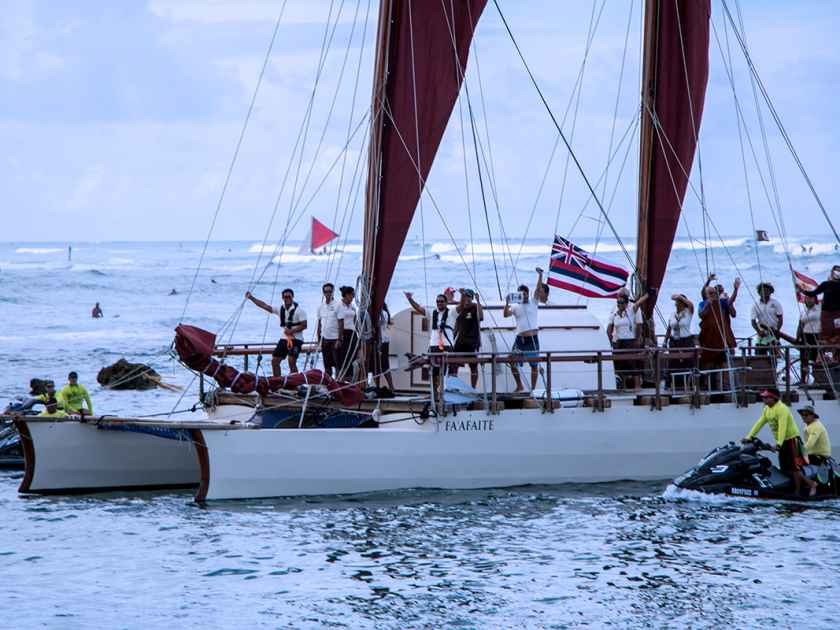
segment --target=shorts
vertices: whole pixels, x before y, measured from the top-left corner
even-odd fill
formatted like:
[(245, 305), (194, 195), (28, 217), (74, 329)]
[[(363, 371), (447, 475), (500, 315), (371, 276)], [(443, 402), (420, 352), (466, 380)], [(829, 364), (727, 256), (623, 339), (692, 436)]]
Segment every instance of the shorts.
[(303, 341), (299, 339), (293, 339), (291, 348), (288, 347), (287, 339), (284, 336), (277, 344), (272, 354), (273, 357), (284, 359), (288, 356), (296, 359), (300, 354), (302, 349)]
[(811, 347), (800, 349), (800, 358), (802, 366), (807, 366), (808, 364), (817, 360), (819, 352), (819, 344), (818, 335), (814, 333), (803, 333), (803, 345), (809, 346)]
[(790, 472), (800, 470), (805, 463), (804, 452), (803, 446), (800, 437), (795, 437), (787, 440), (780, 445), (778, 453), (779, 463), (779, 468), (783, 471)]
[[(538, 335), (533, 335), (527, 336), (517, 335), (513, 346), (512, 353), (530, 359), (537, 358), (539, 350), (540, 349)], [(518, 365), (522, 365), (521, 361)]]
[[(446, 345), (442, 349), (438, 346), (429, 346), (428, 353), (431, 354), (446, 352), (452, 352), (453, 350), (452, 346)], [(435, 377), (439, 375), (442, 361), (431, 358), (430, 360), (430, 364), (432, 368), (432, 373)], [(449, 363), (447, 373), (454, 374), (457, 372), (457, 366), (453, 363)]]

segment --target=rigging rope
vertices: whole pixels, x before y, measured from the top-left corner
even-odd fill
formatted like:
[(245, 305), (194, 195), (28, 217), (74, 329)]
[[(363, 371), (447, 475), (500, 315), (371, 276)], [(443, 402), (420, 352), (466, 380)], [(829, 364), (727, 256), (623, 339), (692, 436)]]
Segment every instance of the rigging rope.
[(752, 77), (754, 77), (757, 84), (772, 116), (790, 152), (833, 234), (836, 241), (840, 244), (840, 235), (832, 222), (822, 201), (805, 169), (773, 103), (753, 62), (746, 44), (734, 22), (726, 0), (721, 0), (727, 17), (732, 27), (744, 55)]
[(231, 158), (207, 236), (205, 240), (196, 270), (186, 297), (180, 320), (183, 321), (202, 266), (209, 242), (215, 227), (240, 151), (255, 105), (277, 36), (287, 2), (283, 0), (263, 61), (244, 121)]

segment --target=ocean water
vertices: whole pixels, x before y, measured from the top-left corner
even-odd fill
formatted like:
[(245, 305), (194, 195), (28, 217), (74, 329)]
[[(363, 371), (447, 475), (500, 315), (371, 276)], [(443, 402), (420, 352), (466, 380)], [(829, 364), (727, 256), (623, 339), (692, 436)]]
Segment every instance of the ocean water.
[[(195, 507), (189, 493), (20, 498), (16, 492), (21, 473), (2, 472), (0, 478), (2, 608), (5, 627), (388, 627), (735, 627), (836, 627), (840, 596), (840, 504), (807, 507), (705, 498), (668, 489), (668, 481), (457, 492), (413, 491), (350, 497), (231, 502)], [(70, 262), (65, 244), (3, 243), (0, 252), (0, 402), (25, 392), (30, 377), (52, 378), (60, 384), (72, 369), (91, 390), (97, 414), (145, 415), (188, 409), (195, 401), (195, 382), (167, 354), (179, 320), (224, 333), (223, 340), (276, 341), (278, 324), (250, 304), (238, 310), (251, 278), (259, 279), (253, 292), (268, 302), (275, 288), (294, 287), (302, 308), (314, 313), (323, 280), (353, 285), (360, 261), (361, 246), (350, 242), (339, 256), (301, 256), (296, 245), (280, 249), (251, 242), (212, 243), (196, 276), (202, 243), (74, 243)], [(702, 251), (678, 241), (672, 255), (664, 295), (679, 291), (696, 298), (708, 265), (729, 287), (736, 274), (744, 278), (735, 333), (749, 334), (750, 291), (760, 279), (771, 279), (786, 310), (786, 329), (793, 333), (797, 316), (787, 265), (821, 280), (840, 256), (826, 237), (803, 238), (755, 247), (747, 238), (733, 237), (722, 247)], [(547, 267), (549, 243), (456, 245), (444, 241), (406, 246), (388, 299), (393, 312), (403, 307), (405, 289), (426, 301), (444, 286), (478, 286), (486, 301), (498, 299), (493, 260), (497, 263), (502, 293), (522, 282), (533, 284), (534, 266)], [(168, 381), (185, 391), (115, 392), (96, 386), (96, 371), (121, 357), (151, 364)], [(603, 241), (598, 250), (615, 263), (622, 262), (617, 242)], [(605, 300), (591, 302), (592, 311), (603, 320), (612, 306)], [(99, 300), (106, 317), (90, 319), (90, 308)], [(552, 302), (577, 301), (552, 291)]]

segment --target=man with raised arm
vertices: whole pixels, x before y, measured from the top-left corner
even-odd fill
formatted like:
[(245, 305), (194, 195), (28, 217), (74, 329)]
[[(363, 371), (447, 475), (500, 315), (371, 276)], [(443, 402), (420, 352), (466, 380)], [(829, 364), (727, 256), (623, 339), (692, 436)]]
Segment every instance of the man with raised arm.
[(298, 371), (296, 362), (303, 345), (303, 332), (307, 326), (307, 317), (305, 312), (294, 300), (294, 293), (292, 289), (286, 287), (281, 294), (283, 303), (279, 308), (271, 306), (255, 297), (249, 292), (245, 292), (245, 298), (249, 300), (264, 311), (278, 316), (284, 336), (278, 342), (272, 355), (272, 372), (274, 376), (282, 376), (281, 364), (283, 359), (288, 358), (289, 370), (291, 374)]
[[(430, 334), (428, 352), (435, 353), (452, 352), (454, 341), (454, 329), (457, 317), (448, 306), (448, 298), (442, 293), (436, 296), (436, 305), (434, 309), (425, 308), (415, 301), (411, 292), (404, 292), (407, 299), (414, 312), (428, 319)], [(432, 361), (432, 378), (435, 393), (439, 391), (440, 363)], [(457, 365), (450, 363), (446, 372), (453, 375), (457, 370)]]
[[(503, 314), (505, 318), (513, 316), (516, 322), (516, 337), (511, 353), (532, 360), (536, 359), (540, 350), (538, 334), (539, 330), (538, 317), (538, 303), (546, 299), (545, 292), (543, 288), (543, 269), (536, 267), (537, 277), (533, 298), (531, 299), (529, 288), (525, 284), (518, 286), (518, 303), (511, 304), (511, 294), (507, 296)], [(519, 370), (523, 362), (516, 362), (511, 364), (513, 374), (516, 384), (516, 393), (524, 390)], [(531, 390), (535, 389), (538, 375), (538, 366), (537, 362), (531, 362)]]

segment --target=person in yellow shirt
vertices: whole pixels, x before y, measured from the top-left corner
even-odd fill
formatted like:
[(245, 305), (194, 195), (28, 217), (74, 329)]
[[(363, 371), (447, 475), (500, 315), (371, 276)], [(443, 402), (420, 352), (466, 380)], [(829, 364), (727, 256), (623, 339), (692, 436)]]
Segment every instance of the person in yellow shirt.
[(809, 458), (809, 463), (820, 466), (823, 462), (832, 455), (831, 445), (826, 428), (819, 420), (819, 416), (812, 405), (807, 405), (797, 410), (805, 424), (805, 448)]
[[(89, 415), (93, 415), (93, 409), (91, 399), (88, 392), (84, 386), (78, 383), (78, 374), (74, 371), (69, 373), (68, 378), (68, 383), (59, 393), (59, 397), (63, 402), (65, 411), (76, 414)], [(82, 402), (86, 403), (86, 410), (83, 406)]]
[(51, 379), (44, 382), (46, 390), (44, 394), (39, 395), (35, 397), (37, 400), (46, 404), (51, 399), (55, 400), (59, 409), (63, 409), (64, 405), (60, 392), (56, 392), (55, 387), (55, 383)]
[(799, 432), (790, 410), (780, 399), (779, 389), (771, 387), (761, 392), (761, 396), (765, 406), (761, 415), (744, 440), (746, 442), (754, 439), (764, 425), (768, 423), (774, 435), (775, 443), (774, 450), (778, 452), (779, 466), (781, 470), (791, 475), (796, 495), (799, 495), (802, 483), (809, 487), (809, 496), (815, 496), (817, 488), (816, 482), (805, 478), (801, 472), (801, 467), (808, 462), (804, 452)]
[(59, 409), (58, 404), (55, 398), (51, 398), (46, 401), (46, 409), (37, 415), (40, 417), (66, 417), (67, 415), (63, 410)]

